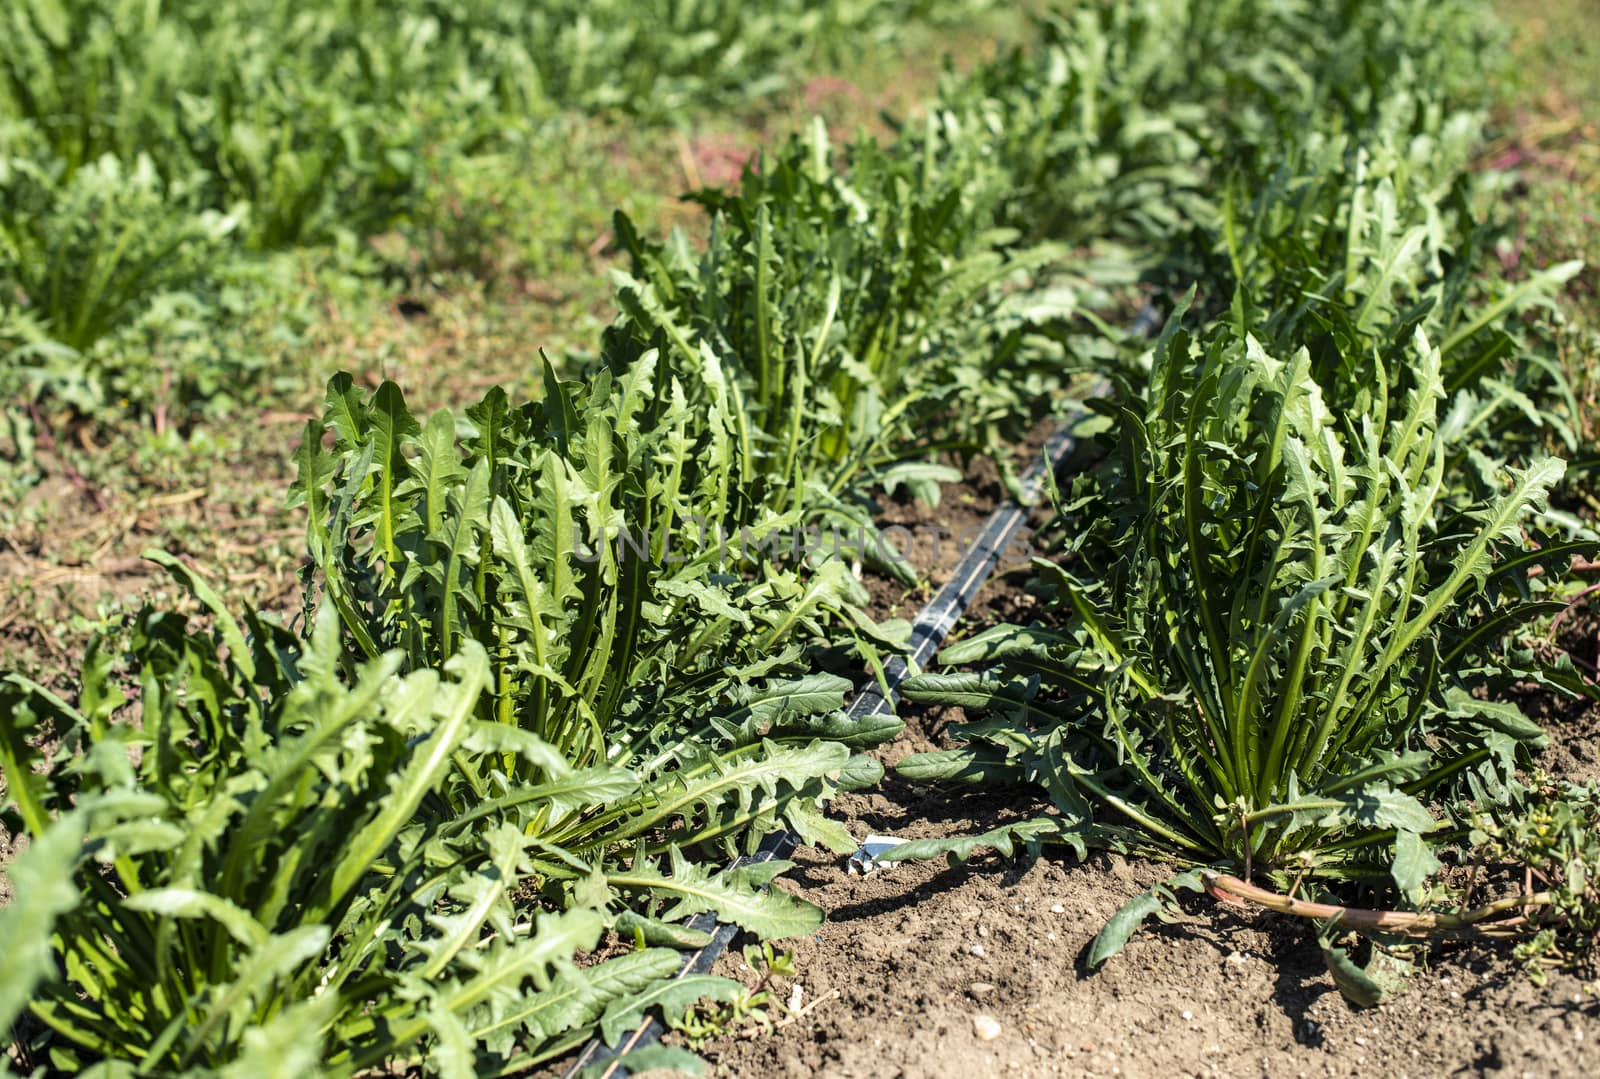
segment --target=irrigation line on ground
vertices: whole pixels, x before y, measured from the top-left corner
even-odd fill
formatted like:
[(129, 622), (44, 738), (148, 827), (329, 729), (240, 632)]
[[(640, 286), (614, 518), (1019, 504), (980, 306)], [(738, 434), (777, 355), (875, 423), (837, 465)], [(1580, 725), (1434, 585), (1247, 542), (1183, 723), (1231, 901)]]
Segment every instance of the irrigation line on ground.
[[(846, 714), (855, 719), (889, 711), (899, 696), (899, 687), (914, 669), (923, 670), (997, 566), (1006, 548), (1026, 523), (1031, 508), (1045, 489), (1047, 474), (1058, 474), (1078, 444), (1072, 429), (1081, 412), (1064, 421), (1045, 444), (1041, 458), (1023, 475), (1019, 499), (1008, 499), (991, 514), (975, 542), (949, 580), (914, 618), (907, 658), (895, 657), (885, 664), (883, 686), (874, 680), (855, 697)], [(562, 1077), (572, 1079), (585, 1069), (608, 1062), (598, 1079), (619, 1079), (630, 1074), (622, 1056), (657, 1041), (665, 1031), (660, 1020), (652, 1016), (610, 1048), (598, 1036), (590, 1040)], [(711, 935), (706, 943), (686, 955), (675, 978), (707, 973), (739, 931), (736, 925), (720, 923), (713, 911), (693, 917), (688, 928)], [(729, 868), (759, 864), (786, 857), (798, 844), (798, 836), (786, 829), (768, 836), (755, 853), (737, 859)], [(1147, 337), (1158, 323), (1154, 308), (1146, 304), (1130, 327), (1133, 334)], [(1091, 389), (1091, 397), (1104, 392), (1103, 383)]]

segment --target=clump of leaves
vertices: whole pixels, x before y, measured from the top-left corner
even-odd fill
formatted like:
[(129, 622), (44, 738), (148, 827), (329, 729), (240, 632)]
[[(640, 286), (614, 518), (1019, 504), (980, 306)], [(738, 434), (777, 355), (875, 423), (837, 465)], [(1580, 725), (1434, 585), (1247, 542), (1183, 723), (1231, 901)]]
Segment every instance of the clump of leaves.
[(1056, 246), (1020, 247), (1015, 231), (994, 229), (994, 204), (1005, 189), (1005, 178), (985, 159), (986, 133), (930, 121), (923, 132), (885, 149), (866, 139), (837, 155), (820, 123), (769, 160), (748, 167), (737, 189), (696, 194), (713, 215), (708, 249), (696, 253), (681, 234), (664, 243), (649, 243), (620, 215), (617, 230), (633, 261), (617, 295), (624, 315), (607, 333), (608, 358), (621, 364), (648, 350), (658, 351), (694, 399), (730, 419), (737, 479), (757, 504), (834, 515), (871, 529), (855, 495), (876, 482), (907, 486), (930, 501), (955, 472), (926, 461), (936, 451), (973, 453), (1001, 428), (1016, 436), (1063, 384), (1062, 348), (1032, 329), (1061, 309), (1032, 289), (1041, 270), (1065, 254)]
[(1501, 455), (1552, 439), (1569, 452), (1577, 447), (1569, 425), (1579, 411), (1559, 366), (1517, 316), (1551, 305), (1561, 286), (1582, 268), (1579, 262), (1564, 262), (1509, 281), (1496, 269), (1484, 272), (1502, 227), (1478, 208), (1489, 187), (1480, 175), (1465, 171), (1473, 149), (1484, 136), (1479, 114), (1447, 108), (1419, 88), (1387, 97), (1368, 127), (1356, 132), (1314, 130), (1287, 145), (1285, 154), (1232, 170), (1223, 199), (1223, 226), (1205, 236), (1215, 249), (1202, 278), (1212, 281), (1210, 305), (1219, 309), (1236, 294), (1247, 298), (1231, 315), (1264, 342), (1307, 343), (1333, 410), (1368, 410), (1374, 389), (1367, 354), (1377, 352), (1390, 376), (1404, 369), (1411, 328), (1419, 327), (1438, 345), (1450, 408), (1441, 423), (1458, 456), (1477, 446)]
[(107, 155), (68, 174), (63, 163), (35, 161), (17, 146), (0, 145), (0, 287), (7, 300), (36, 321), (44, 336), (67, 349), (81, 351), (144, 312), (154, 296), (190, 286), (225, 249), (224, 240), (239, 224), (235, 217), (197, 207), (195, 177), (164, 181), (146, 155), (125, 165)]
[[(324, 607), (306, 641), (250, 611), (237, 622), (202, 579), (157, 553), (206, 609), (204, 622), (149, 608), (130, 620), (125, 658), (104, 638), (90, 652), (75, 704), (15, 675), (0, 680), (0, 763), (15, 810), (6, 826), (34, 841), (17, 879), (29, 889), (5, 910), (6, 925), (29, 929), (50, 951), (20, 949), (0, 1005), (8, 1019), (23, 998), (46, 1032), (19, 1048), (62, 1069), (101, 1059), (166, 1070), (283, 1067), (345, 1075), (426, 1058), (430, 1069), (456, 1075), (534, 1065), (570, 1050), (597, 1029), (612, 1037), (651, 1006), (740, 989), (720, 979), (677, 985), (678, 949), (704, 940), (674, 922), (709, 909), (763, 938), (813, 932), (821, 911), (766, 885), (786, 862), (712, 872), (683, 855), (718, 838), (765, 834), (780, 823), (834, 838), (805, 815), (851, 764), (840, 734), (824, 745), (802, 728), (836, 722), (818, 709), (843, 697), (838, 679), (779, 685), (721, 717), (720, 741), (669, 741), (655, 772), (603, 763), (575, 767), (535, 736), (505, 728), (478, 705), (490, 696), (491, 665), (485, 649), (468, 639), (440, 666), (404, 672), (405, 655), (393, 650), (351, 665), (334, 608)], [(598, 962), (578, 962), (608, 928), (637, 940), (636, 950)], [(137, 685), (137, 717), (122, 715), (127, 682)], [(58, 742), (41, 775), (40, 737)]]
[[(1204, 153), (1215, 121), (1207, 100), (1243, 66), (1263, 69), (1262, 56), (1271, 54), (1271, 32), (1285, 21), (1284, 9), (1251, 3), (1195, 5), (1187, 0), (1138, 0), (1130, 3), (1087, 5), (1035, 18), (1027, 47), (1008, 52), (967, 75), (948, 77), (941, 93), (941, 125), (965, 138), (928, 142), (926, 150), (937, 158), (973, 153), (1006, 178), (993, 194), (997, 223), (1021, 230), (1027, 237), (1103, 249), (1127, 246), (1155, 261), (1180, 235), (1215, 213), (1205, 192), (1208, 171)], [(1239, 8), (1252, 20), (1249, 48), (1238, 48)]]
[[(1291, 893), (1248, 897), (1299, 914), (1316, 905), (1294, 894), (1341, 878), (1389, 876), (1408, 905), (1423, 901), (1444, 826), (1427, 802), (1453, 803), (1476, 781), (1502, 787), (1539, 728), (1493, 695), (1518, 666), (1499, 647), (1517, 625), (1552, 609), (1539, 590), (1582, 544), (1527, 549), (1524, 520), (1539, 514), (1564, 465), (1540, 454), (1518, 469), (1489, 456), (1499, 436), (1561, 426), (1564, 388), (1548, 363), (1525, 355), (1509, 314), (1543, 302), (1576, 267), (1564, 265), (1509, 286), (1477, 276), (1491, 231), (1475, 220), (1463, 167), (1481, 120), (1463, 105), (1479, 98), (1408, 45), (1410, 31), (1436, 21), (1451, 56), (1477, 39), (1462, 8), (1398, 3), (1339, 13), (1346, 22), (1305, 62), (1276, 63), (1270, 42), (1302, 34), (1320, 14), (1264, 16), (1267, 49), (1243, 61), (1251, 76), (1218, 85), (1244, 105), (1217, 129), (1231, 153), (1214, 164), (1231, 177), (1216, 215), (1184, 238), (1221, 286), (1210, 298), (1215, 325), (1194, 339), (1172, 323), (1147, 362), (1125, 369), (1105, 412), (1107, 458), (1062, 501), (1060, 557), (1038, 567), (1055, 616), (1048, 624), (1000, 628), (945, 650), (942, 662), (983, 666), (981, 673), (921, 676), (907, 692), (983, 714), (956, 732), (964, 747), (902, 762), (910, 776), (1040, 784), (1054, 812), (980, 836), (903, 847), (900, 858), (1053, 842), (1147, 850), (1212, 869), (1184, 873), (1131, 904), (1098, 939), (1090, 960), (1100, 962), (1179, 889), (1254, 889), (1248, 878), (1261, 873)], [(1492, 918), (1511, 909), (1492, 905), (1470, 917), (1395, 914), (1409, 929)], [(1200, 39), (1251, 9), (1226, 4), (1191, 28)], [(1345, 913), (1370, 929), (1389, 924), (1382, 912)], [(1256, 94), (1289, 73), (1284, 94)]]
[[(726, 431), (691, 414), (681, 389), (647, 355), (615, 381), (605, 372), (592, 384), (562, 383), (547, 366), (545, 399), (513, 410), (496, 389), (460, 423), (444, 411), (419, 424), (391, 384), (364, 398), (344, 375), (330, 383), (326, 424), (313, 421), (301, 446), (297, 498), (307, 505), (311, 569), (321, 571), (321, 608), (338, 618), (347, 670), (398, 649), (405, 670), (445, 669), (464, 649), (481, 650), (489, 666), (489, 688), (474, 708), (487, 756), (460, 760), (441, 795), (462, 831), (504, 815), (561, 855), (539, 860), (541, 873), (602, 903), (626, 894), (669, 919), (709, 909), (764, 935), (802, 931), (815, 908), (756, 893), (781, 863), (710, 875), (700, 859), (755, 848), (765, 835), (783, 826), (840, 850), (851, 849), (850, 837), (818, 809), (840, 787), (872, 782), (882, 770), (859, 752), (900, 729), (892, 717), (847, 718), (842, 711), (847, 680), (802, 672), (803, 641), (850, 617), (859, 585), (838, 560), (798, 572), (761, 559), (740, 565), (704, 533), (734, 514)], [(764, 530), (792, 523), (793, 517), (763, 519)], [(857, 627), (864, 640), (877, 630), (863, 619)]]
[[(433, 1055), (436, 1064), (538, 1057), (576, 1026), (580, 1037), (608, 1006), (674, 968), (673, 954), (658, 949), (579, 970), (572, 958), (595, 945), (608, 916), (579, 906), (518, 925), (510, 893), (527, 872), (528, 839), (492, 822), (476, 835), (448, 834), (423, 809), (473, 738), (473, 707), (486, 686), (488, 665), (480, 648), (466, 648), (445, 671), (398, 675), (399, 655), (382, 655), (348, 681), (340, 677), (338, 627), (324, 618), (308, 645), (250, 611), (237, 623), (200, 579), (169, 562), (207, 607), (209, 629), (171, 612), (146, 608), (131, 620), (126, 668), (105, 639), (90, 652), (76, 705), (14, 675), (1, 682), (0, 760), (16, 815), (9, 822), (56, 872), (48, 886), (19, 895), (5, 919), (35, 927), (51, 917), (50, 960), (27, 1007), (47, 1032), (22, 1048), (57, 1069), (76, 1069), (98, 1059), (163, 1070), (275, 1067), (348, 1074), (387, 1060)], [(34, 734), (60, 739), (55, 766), (38, 775)], [(138, 722), (119, 719), (124, 671), (138, 687)]]
[(577, 765), (609, 759), (612, 738), (651, 714), (679, 712), (741, 683), (795, 667), (800, 642), (834, 620), (855, 627), (865, 646), (894, 644), (858, 612), (865, 591), (837, 559), (800, 574), (771, 561), (798, 515), (751, 511), (733, 473), (732, 433), (726, 416), (705, 421), (690, 409), (683, 387), (647, 353), (615, 378), (604, 370), (590, 383), (563, 382), (546, 363), (544, 400), (512, 409), (498, 388), (458, 420), (443, 410), (421, 423), (408, 411), (398, 388), (387, 383), (364, 400), (345, 375), (330, 382), (325, 420), (308, 425), (294, 498), (308, 507), (308, 549), (357, 659), (399, 646), (413, 665), (439, 666), (471, 639), (490, 652), (495, 692), (485, 716), (536, 733)]
[(1066, 539), (1061, 558), (1037, 563), (1056, 615), (1048, 625), (1000, 627), (944, 650), (942, 663), (983, 665), (979, 673), (921, 676), (906, 685), (910, 698), (980, 707), (989, 715), (956, 731), (963, 748), (907, 758), (899, 771), (920, 779), (994, 779), (1042, 786), (1056, 812), (1031, 826), (1077, 848), (1117, 844), (1286, 880), (1389, 873), (1402, 894), (1415, 895), (1437, 864), (1423, 838), (1441, 827), (1422, 800), (1445, 793), (1469, 769), (1508, 775), (1522, 745), (1539, 745), (1543, 734), (1514, 707), (1476, 692), (1499, 669), (1494, 645), (1506, 631), (1549, 608), (1530, 593), (1529, 567), (1570, 557), (1572, 547), (1527, 551), (1521, 525), (1563, 473), (1559, 459), (1492, 471), (1498, 487), (1480, 494), (1453, 489), (1437, 415), (1444, 396), (1438, 349), (1416, 334), (1404, 392), (1369, 414), (1341, 419), (1328, 411), (1305, 349), (1280, 360), (1229, 325), (1194, 339), (1173, 320), (1156, 346), (1148, 391), (1102, 407), (1111, 417), (1105, 462), (1078, 483), (1063, 508)]

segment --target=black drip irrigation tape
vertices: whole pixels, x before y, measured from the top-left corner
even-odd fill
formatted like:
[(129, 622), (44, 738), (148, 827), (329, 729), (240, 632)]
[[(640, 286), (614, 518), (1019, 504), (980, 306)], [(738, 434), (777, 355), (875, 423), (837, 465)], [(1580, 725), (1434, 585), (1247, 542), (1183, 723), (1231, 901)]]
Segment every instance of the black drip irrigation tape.
[[(1020, 483), (1020, 499), (1008, 500), (995, 510), (949, 582), (920, 610), (913, 623), (908, 660), (896, 657), (885, 663), (883, 685), (874, 682), (857, 694), (846, 714), (856, 719), (890, 710), (899, 696), (899, 687), (914, 669), (924, 669), (998, 564), (1007, 547), (1025, 525), (1030, 508), (1044, 490), (1047, 477), (1057, 475), (1078, 444), (1069, 419), (1046, 441), (1041, 460), (1029, 469)], [(609, 1062), (597, 1079), (619, 1079), (630, 1074), (622, 1056), (658, 1041), (665, 1031), (661, 1021), (653, 1016), (611, 1048), (597, 1037), (591, 1040), (562, 1076), (571, 1079), (586, 1069)], [(707, 973), (740, 930), (735, 925), (719, 923), (715, 913), (706, 912), (689, 921), (690, 929), (711, 935), (706, 943), (685, 956), (676, 978)], [(755, 853), (735, 860), (730, 869), (785, 858), (796, 846), (799, 838), (786, 829), (768, 836)], [(1133, 334), (1147, 337), (1158, 323), (1154, 307), (1145, 306), (1130, 327)], [(1097, 385), (1093, 394), (1104, 392)]]

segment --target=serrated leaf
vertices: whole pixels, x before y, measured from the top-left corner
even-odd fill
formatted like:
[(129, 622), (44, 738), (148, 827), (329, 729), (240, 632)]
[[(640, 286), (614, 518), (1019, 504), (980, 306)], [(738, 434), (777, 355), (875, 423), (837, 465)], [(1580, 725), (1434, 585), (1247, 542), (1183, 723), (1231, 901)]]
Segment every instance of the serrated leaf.
[(1548, 737), (1542, 728), (1526, 716), (1518, 706), (1513, 703), (1477, 699), (1460, 687), (1452, 687), (1445, 692), (1445, 714), (1453, 719), (1476, 720), (1481, 725), (1510, 736), (1535, 748), (1548, 744)]
[(493, 1042), (502, 1031), (520, 1028), (537, 1044), (574, 1029), (593, 1026), (607, 1010), (619, 1002), (636, 996), (676, 974), (682, 959), (677, 952), (662, 948), (652, 948), (609, 959), (589, 967), (562, 969), (545, 989), (523, 994), (489, 1025), (473, 1028), (474, 1038)]
[(615, 888), (646, 892), (670, 904), (660, 917), (666, 920), (681, 920), (706, 911), (713, 911), (721, 921), (734, 924), (767, 940), (809, 934), (822, 924), (821, 908), (778, 889), (761, 889), (770, 876), (789, 867), (790, 863), (773, 860), (762, 865), (713, 872), (691, 862), (675, 848), (669, 849), (670, 873), (663, 873), (654, 866), (636, 865), (626, 872), (607, 873), (608, 883)]

